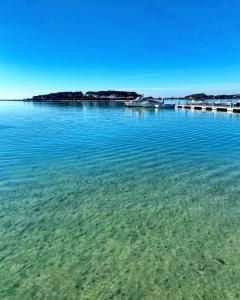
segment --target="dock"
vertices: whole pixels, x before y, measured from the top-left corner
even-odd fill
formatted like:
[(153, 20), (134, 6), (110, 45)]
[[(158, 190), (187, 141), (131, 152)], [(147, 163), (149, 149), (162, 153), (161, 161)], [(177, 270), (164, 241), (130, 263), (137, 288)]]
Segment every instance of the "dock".
[(240, 113), (240, 107), (238, 107), (232, 106), (234, 107), (226, 106), (213, 106), (205, 105), (183, 104), (176, 104), (175, 107), (175, 109), (180, 109), (193, 110), (210, 111), (224, 112), (235, 113)]

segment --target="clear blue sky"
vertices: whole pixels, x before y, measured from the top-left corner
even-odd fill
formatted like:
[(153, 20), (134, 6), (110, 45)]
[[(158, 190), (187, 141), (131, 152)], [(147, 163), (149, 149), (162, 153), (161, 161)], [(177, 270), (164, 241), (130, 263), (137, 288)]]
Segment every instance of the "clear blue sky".
[(120, 89), (141, 91), (148, 95), (173, 96), (202, 91), (212, 93), (240, 93), (240, 0), (234, 0), (127, 0), (13, 0), (0, 1), (0, 98), (20, 98), (48, 92), (72, 90), (81, 90)]

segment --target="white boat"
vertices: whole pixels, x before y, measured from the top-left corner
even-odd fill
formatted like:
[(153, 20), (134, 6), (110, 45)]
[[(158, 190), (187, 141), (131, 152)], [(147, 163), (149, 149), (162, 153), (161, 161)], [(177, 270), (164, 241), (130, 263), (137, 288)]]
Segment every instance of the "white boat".
[(233, 106), (233, 102), (230, 100), (228, 100), (225, 104), (227, 105), (225, 106), (232, 107)]
[(214, 102), (214, 105), (217, 106), (221, 106), (222, 104), (220, 100), (218, 100)]
[(191, 103), (193, 105), (206, 105), (207, 102), (204, 100), (192, 100)]
[(125, 102), (125, 105), (129, 107), (142, 107), (142, 103), (145, 101), (143, 97), (144, 96), (139, 96), (141, 97), (138, 97), (135, 99), (128, 102)]
[(148, 100), (144, 100), (143, 96), (139, 97), (134, 100), (127, 102), (125, 102), (125, 105), (128, 107), (135, 107), (152, 108), (166, 108), (171, 109), (175, 108), (175, 104), (166, 104), (165, 105), (164, 100), (154, 100), (152, 99)]

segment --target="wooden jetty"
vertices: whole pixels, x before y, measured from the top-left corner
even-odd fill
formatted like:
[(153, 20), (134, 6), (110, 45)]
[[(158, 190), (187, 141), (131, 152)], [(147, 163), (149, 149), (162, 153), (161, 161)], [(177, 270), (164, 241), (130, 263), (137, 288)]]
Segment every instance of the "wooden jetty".
[(182, 109), (195, 110), (210, 111), (225, 112), (236, 113), (240, 113), (240, 107), (220, 106), (214, 106), (195, 104), (176, 104), (175, 107), (175, 109)]

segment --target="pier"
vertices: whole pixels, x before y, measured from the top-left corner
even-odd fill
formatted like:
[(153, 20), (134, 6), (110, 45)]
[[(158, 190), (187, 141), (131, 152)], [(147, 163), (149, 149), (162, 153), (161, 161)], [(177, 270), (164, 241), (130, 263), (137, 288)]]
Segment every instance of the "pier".
[(179, 109), (194, 110), (210, 111), (225, 112), (236, 113), (240, 113), (240, 107), (232, 106), (234, 107), (226, 106), (213, 106), (205, 105), (183, 104), (176, 104), (175, 107), (175, 109)]

